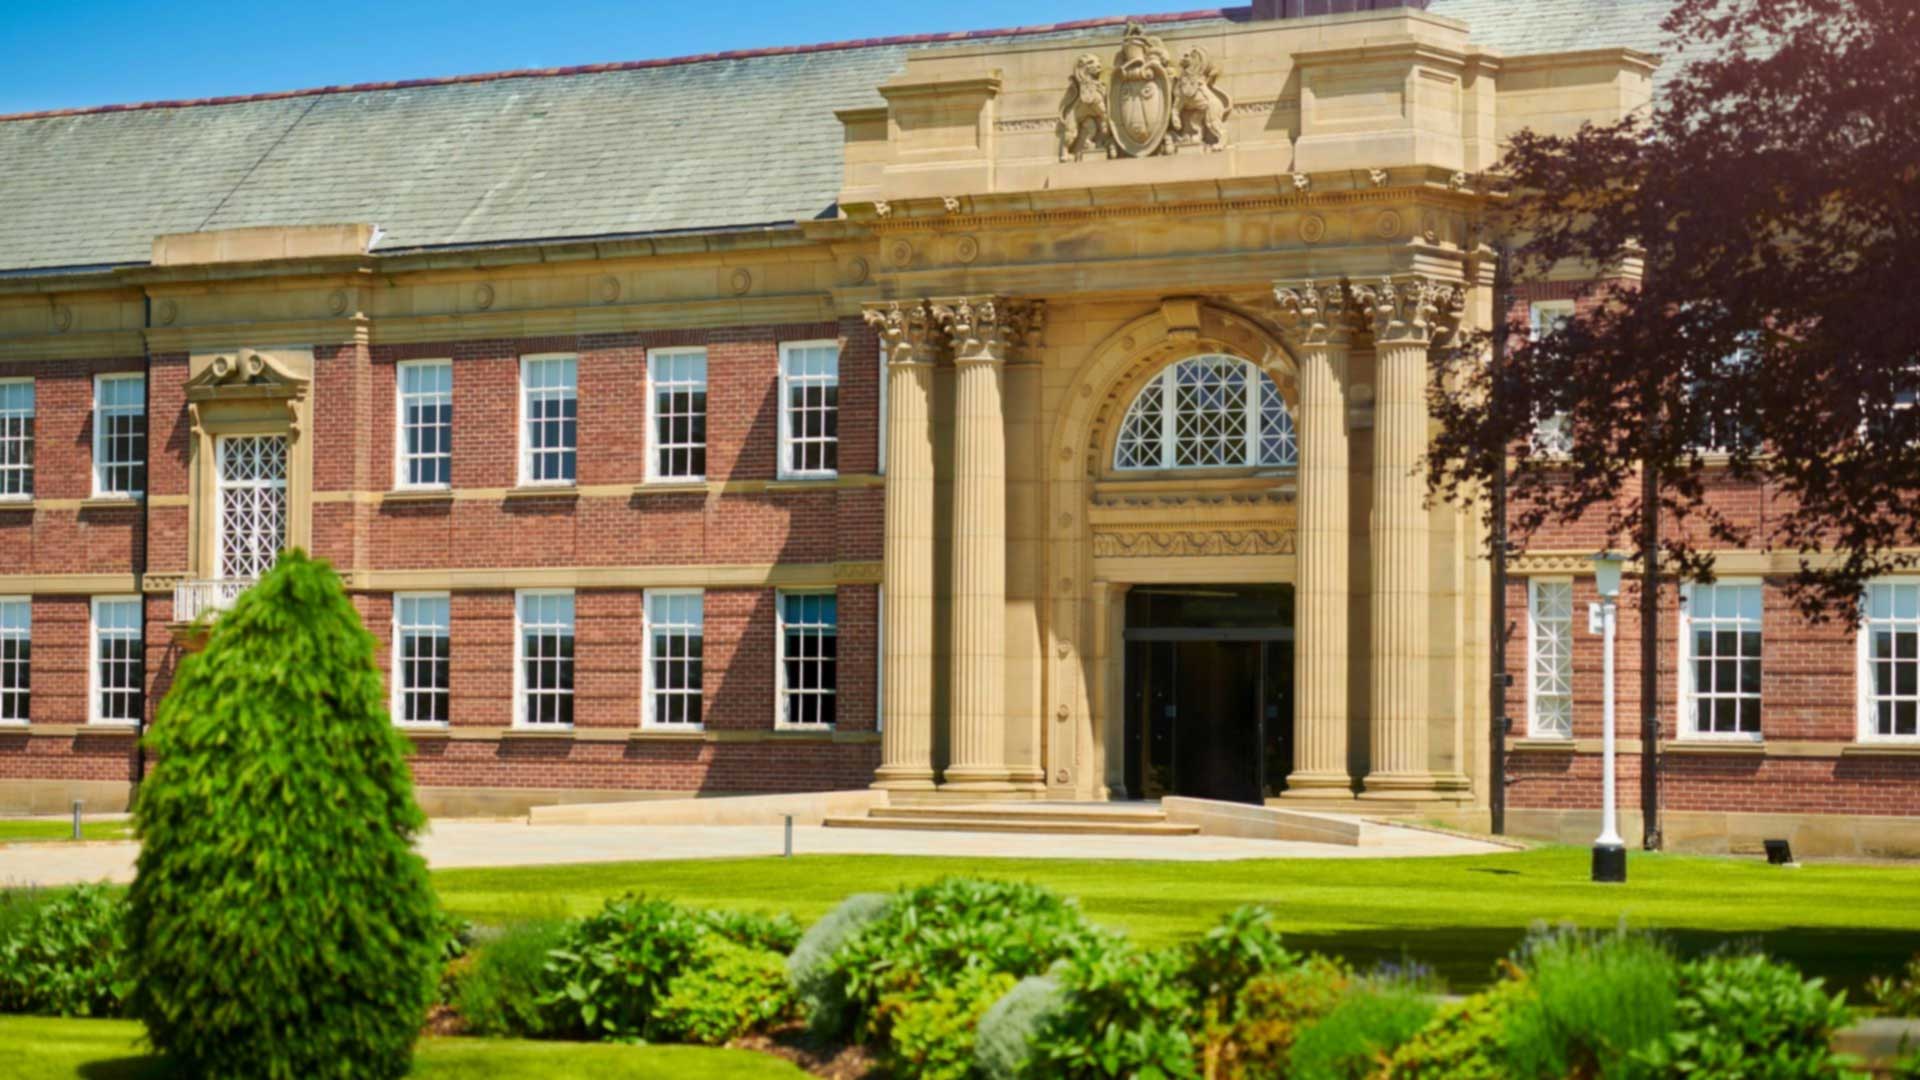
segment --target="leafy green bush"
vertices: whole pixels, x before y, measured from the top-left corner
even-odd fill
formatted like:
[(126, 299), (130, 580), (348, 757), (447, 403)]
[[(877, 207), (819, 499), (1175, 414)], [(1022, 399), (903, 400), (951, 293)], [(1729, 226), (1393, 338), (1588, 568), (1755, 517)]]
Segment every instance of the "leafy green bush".
[(763, 913), (720, 909), (703, 909), (698, 912), (699, 918), (710, 929), (724, 938), (752, 949), (769, 950), (785, 956), (794, 950), (802, 937), (801, 927), (790, 914), (783, 912), (773, 915)]
[(878, 1007), (883, 998), (914, 999), (955, 984), (962, 974), (974, 968), (1020, 977), (1043, 973), (1093, 933), (1076, 905), (1037, 885), (987, 880), (948, 878), (896, 894), (878, 918), (865, 926), (834, 953), (830, 965), (848, 1005), (840, 1032), (850, 1029), (861, 1040), (884, 1039), (892, 1012)]
[(570, 926), (559, 945), (551, 951), (543, 978), (544, 993), (540, 999), (550, 1033), (563, 1037), (625, 1039), (644, 1038), (656, 1002), (666, 994), (670, 983), (695, 957), (708, 930), (703, 920), (670, 901), (631, 894), (611, 900), (597, 913)]
[(1208, 1028), (1202, 1058), (1211, 1075), (1254, 1078), (1284, 1075), (1292, 1046), (1302, 1029), (1330, 1012), (1339, 1003), (1351, 982), (1351, 972), (1339, 961), (1316, 955), (1293, 959), (1291, 966), (1272, 969), (1249, 979), (1235, 997), (1227, 1019)]
[(1759, 955), (1707, 957), (1681, 966), (1675, 1030), (1634, 1054), (1637, 1061), (1662, 1074), (1714, 1080), (1790, 1080), (1851, 1076), (1829, 1048), (1833, 1032), (1851, 1021), (1843, 995), (1827, 995), (1819, 979), (1804, 979), (1794, 968)]
[(1502, 981), (1485, 992), (1442, 1007), (1433, 1021), (1393, 1053), (1387, 1074), (1395, 1080), (1506, 1080), (1511, 1076), (1506, 1028), (1515, 1010), (1531, 1003), (1532, 985), (1523, 977)]
[(1023, 1075), (1050, 1078), (1143, 1077), (1178, 1078), (1198, 1076), (1194, 1043), (1190, 1035), (1196, 1016), (1193, 1000), (1182, 978), (1182, 958), (1178, 953), (1144, 953), (1117, 936), (1101, 935), (1088, 938), (1056, 971), (1065, 995), (1061, 1005), (1044, 1018), (1023, 1067)]
[(0, 893), (0, 972), (0, 1012), (112, 1017), (120, 1015), (130, 988), (122, 975), (124, 903), (116, 892), (103, 886), (83, 885), (52, 894), (23, 889), (18, 894)]
[(1298, 1080), (1362, 1080), (1381, 1068), (1394, 1052), (1426, 1026), (1436, 1014), (1436, 1001), (1430, 985), (1423, 979), (1397, 976), (1371, 977), (1357, 981), (1332, 1009), (1298, 1033), (1289, 1053), (1287, 1075)]
[(882, 1008), (892, 1012), (888, 1059), (894, 1075), (929, 1080), (963, 1080), (972, 1074), (977, 1026), (982, 1016), (1017, 983), (1014, 976), (980, 967), (965, 969), (956, 981), (917, 998), (883, 998)]
[(546, 991), (546, 972), (550, 951), (561, 946), (569, 927), (560, 921), (537, 921), (513, 925), (496, 938), (477, 947), (472, 961), (455, 980), (451, 1001), (467, 1028), (477, 1035), (538, 1037), (549, 1033), (545, 1010), (538, 1002)]
[(787, 983), (784, 957), (773, 951), (742, 944), (710, 933), (687, 965), (668, 985), (667, 991), (654, 1008), (648, 1038), (655, 1040), (721, 1045), (743, 1035), (777, 1024), (792, 1013), (793, 999)]
[(193, 1075), (273, 1077), (403, 1076), (435, 988), (441, 947), (435, 899), (412, 838), (424, 825), (406, 764), (407, 740), (392, 725), (370, 637), (330, 567), (292, 551), (212, 625), (204, 651), (184, 656), (146, 742), (154, 764), (135, 802), (135, 824), (142, 843), (126, 921), (133, 1013), (145, 1021), (152, 1044)]
[(1220, 1021), (1229, 1017), (1239, 992), (1256, 975), (1293, 966), (1298, 960), (1281, 945), (1281, 936), (1268, 909), (1256, 905), (1239, 907), (1224, 916), (1200, 938), (1184, 947), (1182, 978), (1203, 1014)]
[(818, 1034), (836, 1034), (845, 1029), (848, 1007), (845, 986), (834, 963), (835, 956), (846, 943), (880, 918), (892, 903), (891, 897), (877, 893), (852, 894), (806, 931), (789, 955), (787, 969), (789, 983), (811, 1029)]
[(1048, 1018), (1064, 1007), (1065, 995), (1058, 979), (1051, 976), (1029, 976), (1016, 984), (982, 1015), (976, 1027), (974, 1064), (977, 1072), (988, 1080), (1016, 1080), (1025, 1069), (1031, 1047)]
[(1663, 1037), (1673, 1027), (1678, 965), (1668, 950), (1655, 939), (1622, 931), (1600, 933), (1565, 929), (1534, 934), (1522, 947), (1516, 961), (1526, 975), (1534, 993), (1516, 1004), (1506, 1027), (1507, 1063), (1514, 1077), (1623, 1076), (1634, 1074), (1629, 1052)]
[(1875, 976), (1868, 983), (1867, 992), (1878, 1011), (1888, 1016), (1920, 1018), (1920, 953), (1909, 959), (1904, 969), (1895, 976)]

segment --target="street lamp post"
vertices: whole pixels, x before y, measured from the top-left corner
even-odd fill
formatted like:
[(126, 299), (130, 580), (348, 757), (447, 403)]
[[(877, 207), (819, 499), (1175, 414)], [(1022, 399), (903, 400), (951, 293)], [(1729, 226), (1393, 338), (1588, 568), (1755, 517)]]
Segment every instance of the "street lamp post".
[(1589, 630), (1603, 636), (1603, 811), (1601, 833), (1593, 843), (1591, 877), (1594, 882), (1618, 883), (1626, 881), (1626, 851), (1618, 826), (1616, 767), (1616, 709), (1615, 666), (1616, 614), (1624, 557), (1611, 552), (1602, 552), (1592, 557), (1600, 601), (1589, 606)]

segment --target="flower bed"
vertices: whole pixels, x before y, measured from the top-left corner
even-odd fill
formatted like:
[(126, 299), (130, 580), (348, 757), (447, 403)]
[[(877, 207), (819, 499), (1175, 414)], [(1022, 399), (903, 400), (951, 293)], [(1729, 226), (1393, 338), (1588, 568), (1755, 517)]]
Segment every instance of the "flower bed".
[[(936, 1080), (1115, 1077), (1397, 1080), (1401, 1078), (1836, 1077), (1860, 1075), (1832, 1043), (1855, 1015), (1839, 996), (1764, 955), (1730, 952), (1682, 961), (1653, 936), (1541, 929), (1502, 966), (1503, 977), (1485, 992), (1454, 1000), (1417, 964), (1358, 971), (1341, 961), (1285, 948), (1276, 915), (1260, 907), (1235, 910), (1204, 936), (1171, 949), (1147, 950), (1090, 923), (1073, 902), (1030, 884), (949, 878), (899, 893), (855, 895), (804, 933), (789, 917), (698, 910), (643, 895), (620, 897), (586, 919), (532, 923), (476, 936), (448, 927), (437, 1029), (533, 1038), (745, 1045), (779, 1052), (826, 1075), (879, 1075)], [(0, 908), (0, 1011), (113, 1016), (126, 1002), (120, 894), (99, 888), (50, 895), (8, 894)], [(1920, 1011), (1920, 958), (1902, 975), (1875, 983), (1874, 1002), (1890, 1016)], [(1920, 1076), (1920, 1059), (1885, 1064), (1882, 1075)]]

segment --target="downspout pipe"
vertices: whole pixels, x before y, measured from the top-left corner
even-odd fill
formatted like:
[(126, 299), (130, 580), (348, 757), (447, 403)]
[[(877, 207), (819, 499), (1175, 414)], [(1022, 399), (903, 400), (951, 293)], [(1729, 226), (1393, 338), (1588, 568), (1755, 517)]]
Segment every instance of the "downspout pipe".
[[(1502, 836), (1506, 833), (1507, 738), (1512, 724), (1506, 709), (1511, 677), (1507, 669), (1508, 616), (1507, 609), (1507, 572), (1508, 544), (1507, 503), (1508, 472), (1504, 448), (1490, 486), (1490, 605), (1489, 644), (1490, 789), (1488, 793), (1491, 833)], [(1494, 321), (1490, 366), (1489, 408), (1498, 430), (1504, 407), (1501, 380), (1504, 360), (1509, 344), (1509, 320), (1512, 304), (1509, 248), (1503, 242), (1495, 252)]]
[[(152, 503), (150, 490), (143, 492), (140, 542), (134, 564), (135, 585), (139, 591), (141, 611), (142, 680), (150, 686), (152, 673), (146, 661), (149, 645), (146, 639), (147, 628), (150, 624), (150, 600), (145, 586), (150, 556)], [(144, 452), (148, 473), (146, 488), (152, 487), (154, 427), (153, 400), (153, 358), (149, 335), (152, 328), (152, 296), (143, 290), (143, 325), (142, 342), (144, 373), (143, 403), (146, 445)], [(141, 713), (135, 724), (135, 738), (130, 766), (131, 773), (128, 804), (130, 810), (134, 805), (147, 766), (144, 745), (147, 711), (157, 706), (143, 686)]]

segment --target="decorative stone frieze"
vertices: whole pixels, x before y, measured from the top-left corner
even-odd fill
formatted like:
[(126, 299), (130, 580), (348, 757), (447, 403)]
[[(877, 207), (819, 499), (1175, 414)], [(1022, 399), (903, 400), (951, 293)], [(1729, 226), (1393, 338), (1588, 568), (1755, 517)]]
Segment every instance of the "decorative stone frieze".
[(1244, 530), (1166, 531), (1133, 531), (1094, 532), (1093, 549), (1095, 557), (1182, 557), (1248, 555), (1293, 555), (1296, 550), (1296, 532), (1288, 529), (1248, 529)]

